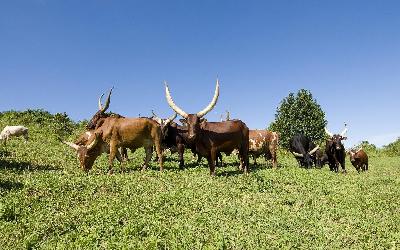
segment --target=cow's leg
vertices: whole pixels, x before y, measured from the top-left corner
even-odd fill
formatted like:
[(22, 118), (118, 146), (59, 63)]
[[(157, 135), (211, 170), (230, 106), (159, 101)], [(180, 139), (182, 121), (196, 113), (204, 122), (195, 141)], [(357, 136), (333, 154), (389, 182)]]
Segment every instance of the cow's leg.
[(346, 173), (347, 172), (345, 168), (345, 160), (343, 160), (342, 162), (341, 160), (340, 166), (341, 164), (342, 173)]
[(157, 143), (156, 141), (155, 145), (156, 151), (158, 158), (158, 162), (160, 167), (160, 171), (163, 171), (163, 152), (162, 148), (161, 143)]
[(179, 165), (180, 169), (183, 169), (184, 167), (184, 152), (185, 148), (183, 144), (178, 144), (177, 146), (179, 161)]
[(240, 170), (242, 170), (246, 173), (248, 173), (248, 157), (247, 155), (247, 159), (246, 161), (246, 156), (243, 148), (242, 148), (240, 149), (239, 149), (240, 165)]
[(210, 170), (210, 174), (211, 176), (215, 176), (215, 165), (217, 154), (216, 150), (212, 149), (211, 150), (209, 157), (207, 158), (209, 165)]
[(144, 163), (142, 167), (142, 171), (146, 170), (148, 166), (148, 164), (151, 159), (153, 151), (153, 147), (151, 146), (146, 146), (145, 149), (145, 156)]
[(116, 152), (116, 157), (117, 159), (120, 163), (121, 168), (121, 172), (125, 172), (125, 164), (126, 160), (125, 159), (122, 155), (118, 149)]
[(110, 147), (109, 164), (109, 174), (113, 174), (113, 162), (117, 154), (118, 152), (119, 154), (118, 149), (116, 144), (113, 139), (112, 141), (111, 139), (110, 143)]
[(152, 155), (153, 157), (153, 148), (152, 146), (148, 146), (144, 148), (144, 150), (146, 154), (146, 155), (144, 159), (144, 163), (142, 167), (142, 171), (146, 170), (149, 165), (149, 160), (150, 162)]
[(25, 143), (27, 143), (29, 138), (28, 134), (24, 134), (23, 136), (25, 140)]

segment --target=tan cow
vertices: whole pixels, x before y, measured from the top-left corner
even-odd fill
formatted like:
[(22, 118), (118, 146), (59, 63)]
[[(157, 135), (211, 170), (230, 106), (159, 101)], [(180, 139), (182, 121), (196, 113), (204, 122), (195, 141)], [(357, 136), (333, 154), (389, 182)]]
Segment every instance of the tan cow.
[(278, 142), (279, 137), (277, 133), (272, 131), (264, 130), (249, 130), (249, 155), (252, 155), (254, 160), (254, 164), (257, 165), (256, 158), (263, 154), (267, 160), (270, 159), (272, 160), (272, 165), (275, 169), (277, 166), (277, 158), (276, 158)]
[(91, 169), (96, 158), (103, 153), (109, 152), (109, 173), (112, 173), (113, 162), (115, 157), (121, 161), (122, 159), (120, 154), (118, 148), (122, 147), (131, 149), (133, 151), (140, 147), (144, 147), (146, 152), (145, 162), (143, 166), (143, 170), (146, 169), (151, 158), (153, 150), (152, 151), (153, 144), (156, 148), (156, 151), (159, 158), (160, 171), (163, 171), (163, 164), (161, 144), (162, 135), (160, 126), (154, 120), (147, 118), (123, 118), (109, 117), (104, 119), (101, 125), (94, 130), (94, 135), (90, 137), (86, 145), (82, 146), (69, 142), (63, 142), (77, 151), (78, 156), (82, 169), (87, 171)]

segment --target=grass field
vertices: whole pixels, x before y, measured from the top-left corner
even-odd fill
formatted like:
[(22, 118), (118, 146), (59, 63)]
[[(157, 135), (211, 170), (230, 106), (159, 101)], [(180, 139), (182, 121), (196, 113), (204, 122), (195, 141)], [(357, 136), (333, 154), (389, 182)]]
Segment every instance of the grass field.
[[(227, 166), (217, 169), (217, 177), (211, 177), (205, 161), (198, 167), (189, 152), (185, 156), (188, 168), (180, 171), (175, 156), (167, 156), (165, 171), (160, 173), (154, 161), (150, 170), (143, 172), (139, 171), (144, 157), (143, 149), (130, 156), (131, 160), (127, 165), (127, 172), (119, 173), (119, 165), (115, 163), (115, 175), (107, 176), (107, 164), (105, 155), (98, 159), (93, 170), (86, 174), (79, 169), (75, 154), (66, 146), (59, 143), (49, 128), (40, 125), (30, 126), (31, 138), (26, 145), (22, 139), (14, 139), (5, 147), (0, 145), (0, 245), (2, 249), (64, 249), (87, 248), (116, 249), (126, 248), (135, 249), (265, 249), (276, 248), (331, 249), (345, 248), (360, 249), (400, 249), (400, 157), (374, 157), (370, 159), (370, 172), (359, 174), (347, 161), (348, 175), (331, 173), (328, 168), (307, 170), (299, 168), (290, 155), (279, 154), (279, 169), (273, 169), (263, 161), (247, 175), (238, 172), (235, 157), (224, 157)], [(76, 130), (69, 138), (74, 139), (80, 130)]]

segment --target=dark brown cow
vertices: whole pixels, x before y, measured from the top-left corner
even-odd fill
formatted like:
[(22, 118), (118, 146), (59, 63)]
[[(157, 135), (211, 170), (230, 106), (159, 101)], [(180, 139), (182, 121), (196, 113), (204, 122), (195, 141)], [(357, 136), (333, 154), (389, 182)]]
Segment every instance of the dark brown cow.
[(68, 142), (63, 142), (76, 150), (79, 158), (82, 169), (87, 171), (91, 169), (96, 158), (103, 153), (109, 153), (109, 173), (112, 173), (113, 162), (115, 157), (120, 161), (122, 161), (118, 148), (122, 147), (131, 149), (133, 151), (140, 147), (144, 147), (146, 152), (146, 158), (143, 166), (143, 170), (147, 168), (149, 160), (151, 159), (153, 149), (153, 145), (155, 145), (157, 154), (159, 158), (160, 171), (163, 171), (163, 165), (161, 143), (162, 136), (160, 126), (154, 120), (147, 118), (123, 118), (107, 117), (109, 118), (104, 118), (102, 124), (95, 129), (94, 135), (90, 137), (87, 145), (83, 146)]
[(278, 142), (278, 134), (275, 132), (264, 130), (249, 130), (249, 155), (252, 155), (254, 160), (254, 164), (257, 165), (256, 160), (260, 155), (264, 155), (267, 160), (271, 158), (273, 168), (277, 168), (277, 158), (276, 158)]
[(341, 140), (347, 140), (347, 137), (343, 136), (346, 134), (347, 130), (346, 123), (345, 125), (345, 129), (339, 134), (334, 134), (330, 132), (327, 128), (325, 128), (325, 132), (331, 137), (327, 140), (326, 145), (325, 151), (328, 157), (329, 166), (331, 171), (333, 171), (338, 172), (339, 166), (340, 165), (343, 173), (346, 173), (345, 164), (345, 150)]
[(216, 87), (213, 99), (207, 107), (201, 111), (195, 114), (188, 114), (175, 104), (172, 98), (167, 84), (165, 82), (166, 94), (166, 98), (169, 105), (173, 110), (184, 118), (187, 125), (189, 142), (194, 144), (197, 153), (207, 158), (210, 170), (210, 175), (215, 176), (215, 165), (217, 154), (218, 152), (231, 153), (234, 149), (238, 149), (241, 163), (240, 168), (244, 170), (247, 174), (248, 170), (248, 158), (249, 130), (245, 123), (239, 120), (220, 122), (208, 122), (203, 120), (204, 116), (213, 109), (217, 102), (219, 94), (219, 83), (217, 79)]
[(349, 151), (350, 160), (352, 164), (356, 169), (358, 172), (363, 171), (367, 171), (368, 169), (368, 156), (365, 151), (361, 148), (357, 150), (355, 150), (353, 149)]

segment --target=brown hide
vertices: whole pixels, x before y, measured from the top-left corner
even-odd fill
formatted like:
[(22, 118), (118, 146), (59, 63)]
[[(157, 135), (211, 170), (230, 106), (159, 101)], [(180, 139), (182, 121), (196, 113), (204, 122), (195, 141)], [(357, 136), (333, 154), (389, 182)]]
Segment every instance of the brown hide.
[(350, 150), (349, 154), (351, 163), (355, 167), (358, 172), (363, 171), (367, 171), (368, 169), (368, 157), (366, 153), (363, 149), (358, 149), (360, 150)]
[(249, 155), (252, 155), (256, 166), (256, 158), (263, 154), (267, 159), (272, 159), (272, 165), (275, 169), (277, 166), (277, 160), (276, 158), (278, 142), (278, 134), (275, 132), (264, 130), (249, 130)]
[(197, 125), (201, 128), (196, 133), (194, 141), (196, 151), (202, 156), (206, 157), (208, 160), (210, 168), (210, 174), (215, 176), (215, 165), (217, 154), (218, 152), (231, 153), (234, 149), (238, 149), (241, 163), (240, 168), (243, 168), (245, 172), (248, 172), (248, 154), (249, 130), (245, 123), (239, 120), (233, 120), (235, 121), (215, 122), (202, 122)]
[(154, 144), (159, 158), (160, 170), (163, 169), (161, 146), (161, 130), (159, 125), (153, 120), (146, 118), (118, 118), (108, 117), (110, 118), (105, 118), (101, 126), (94, 130), (95, 136), (91, 136), (85, 146), (81, 146), (75, 145), (79, 148), (77, 150), (80, 161), (81, 167), (86, 170), (91, 169), (95, 159), (109, 148), (109, 160), (110, 172), (112, 172), (113, 161), (115, 157), (119, 158), (121, 157), (118, 151), (118, 148), (122, 147), (134, 150), (141, 147), (144, 147), (146, 151), (146, 158), (143, 168), (144, 170), (147, 166), (152, 154), (152, 148)]

